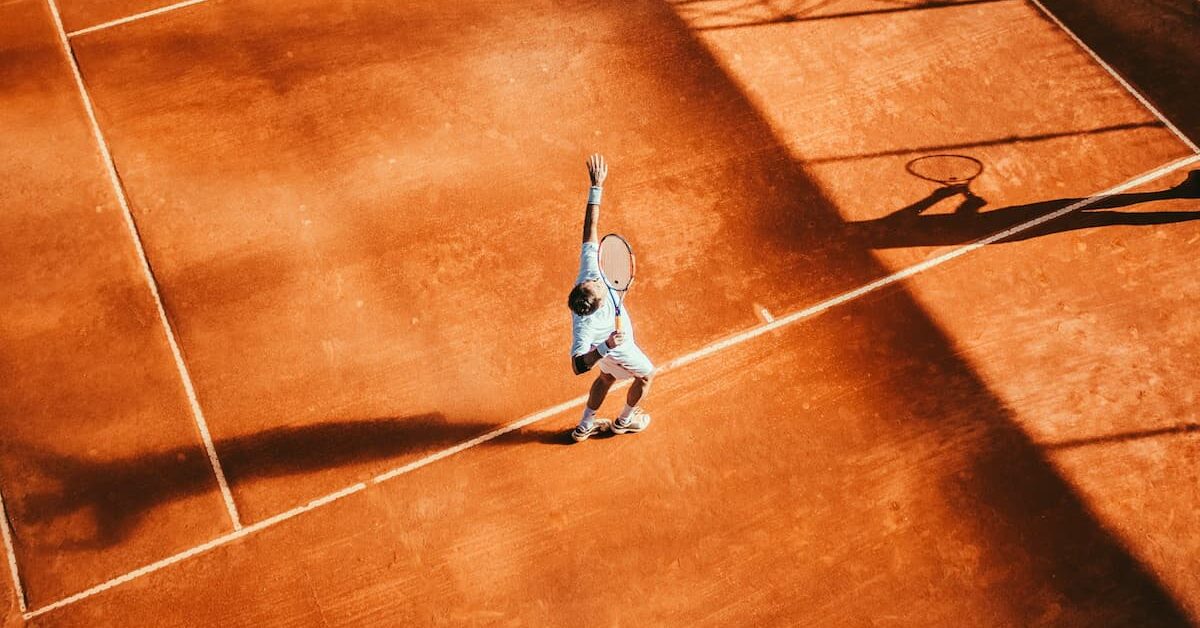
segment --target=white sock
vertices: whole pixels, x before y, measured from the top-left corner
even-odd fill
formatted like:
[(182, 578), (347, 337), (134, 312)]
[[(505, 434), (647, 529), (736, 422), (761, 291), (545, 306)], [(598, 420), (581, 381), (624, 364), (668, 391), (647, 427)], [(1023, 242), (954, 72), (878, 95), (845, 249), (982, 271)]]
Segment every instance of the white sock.
[(594, 423), (596, 411), (590, 408), (585, 406), (581, 420), (579, 425), (585, 429), (589, 429)]
[(625, 405), (624, 408), (618, 416), (618, 420), (627, 421), (631, 417), (636, 408), (636, 406)]

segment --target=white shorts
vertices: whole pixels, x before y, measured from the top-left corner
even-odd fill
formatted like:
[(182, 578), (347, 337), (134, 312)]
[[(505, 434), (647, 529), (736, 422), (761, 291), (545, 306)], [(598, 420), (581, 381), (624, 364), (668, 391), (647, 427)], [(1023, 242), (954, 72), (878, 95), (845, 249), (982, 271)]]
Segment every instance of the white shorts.
[(597, 364), (600, 371), (614, 377), (619, 380), (648, 376), (654, 371), (654, 367), (650, 360), (634, 342), (626, 341), (603, 357)]

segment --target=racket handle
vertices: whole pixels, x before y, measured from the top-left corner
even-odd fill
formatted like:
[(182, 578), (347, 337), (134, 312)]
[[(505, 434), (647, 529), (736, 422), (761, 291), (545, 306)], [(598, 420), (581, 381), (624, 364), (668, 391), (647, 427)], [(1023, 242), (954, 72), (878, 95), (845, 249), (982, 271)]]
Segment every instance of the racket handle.
[(623, 316), (619, 314), (615, 316), (615, 328), (617, 332), (621, 332), (623, 328)]

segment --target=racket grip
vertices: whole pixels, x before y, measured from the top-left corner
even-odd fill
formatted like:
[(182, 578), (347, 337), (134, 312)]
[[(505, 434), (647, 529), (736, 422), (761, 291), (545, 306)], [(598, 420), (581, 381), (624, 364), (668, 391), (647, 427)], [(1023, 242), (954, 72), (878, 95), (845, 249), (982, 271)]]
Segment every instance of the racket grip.
[(618, 314), (615, 318), (615, 329), (617, 332), (621, 332), (623, 328), (623, 316)]

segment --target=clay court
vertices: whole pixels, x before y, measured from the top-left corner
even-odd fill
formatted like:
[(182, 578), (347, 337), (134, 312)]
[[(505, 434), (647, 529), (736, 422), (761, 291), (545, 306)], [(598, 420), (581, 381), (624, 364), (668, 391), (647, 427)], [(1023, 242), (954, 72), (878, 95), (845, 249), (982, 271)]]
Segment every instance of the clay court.
[[(0, 3), (0, 427), (0, 477), (8, 574), (0, 583), (6, 626), (1185, 626), (1200, 623), (1200, 148), (1200, 6), (1191, 0), (743, 0), (525, 1), (197, 0), (166, 6), (151, 0), (6, 0)], [(624, 234), (638, 253), (638, 278), (626, 301), (659, 374), (645, 406), (655, 419), (648, 431), (567, 445), (593, 375), (571, 374), (568, 293), (575, 275), (588, 182), (584, 159), (596, 151), (611, 163), (600, 230)], [(965, 195), (912, 175), (913, 160), (944, 153), (982, 165)]]

